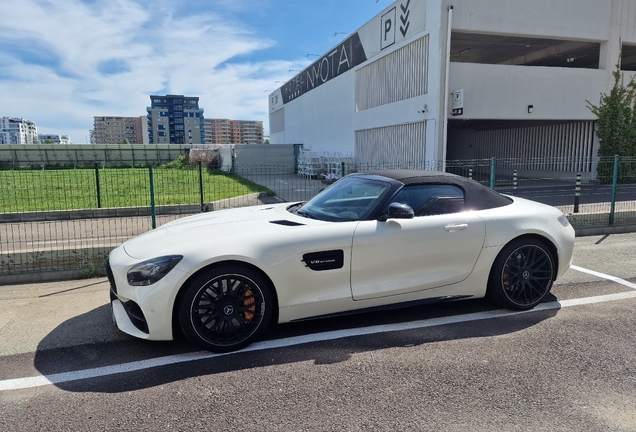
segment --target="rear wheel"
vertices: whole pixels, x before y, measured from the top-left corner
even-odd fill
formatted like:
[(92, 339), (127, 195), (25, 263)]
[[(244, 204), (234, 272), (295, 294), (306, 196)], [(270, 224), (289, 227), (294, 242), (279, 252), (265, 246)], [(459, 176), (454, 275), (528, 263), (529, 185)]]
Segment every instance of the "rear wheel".
[(514, 241), (505, 246), (497, 257), (491, 270), (488, 285), (488, 296), (502, 306), (522, 310), (530, 309), (539, 304), (549, 292), (555, 279), (555, 267), (553, 255), (543, 242), (532, 238), (523, 238)]
[(237, 266), (229, 266), (209, 269), (189, 283), (179, 305), (178, 315), (180, 324), (186, 337), (194, 344), (204, 349), (215, 352), (227, 352), (243, 348), (251, 343), (264, 332), (272, 317), (273, 299), (270, 286), (262, 276), (248, 268)]

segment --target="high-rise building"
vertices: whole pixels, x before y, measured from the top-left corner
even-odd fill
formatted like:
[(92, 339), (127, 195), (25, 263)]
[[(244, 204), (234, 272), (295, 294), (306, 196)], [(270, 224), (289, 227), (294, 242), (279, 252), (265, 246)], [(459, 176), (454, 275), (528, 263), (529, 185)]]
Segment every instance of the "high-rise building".
[(38, 144), (38, 139), (37, 128), (35, 122), (19, 118), (2, 117), (0, 120), (0, 144)]
[(263, 121), (243, 120), (215, 119), (205, 119), (205, 144), (262, 144), (264, 134)]
[(147, 107), (148, 116), (148, 139), (150, 144), (204, 144), (205, 131), (204, 116), (204, 109), (199, 107), (199, 98), (180, 95), (151, 95), (151, 106)]
[(71, 144), (70, 139), (68, 135), (50, 134), (38, 134), (38, 138), (40, 143), (53, 142), (51, 143), (58, 144)]
[(95, 144), (120, 144), (127, 140), (132, 144), (143, 144), (143, 133), (141, 117), (102, 116), (94, 116), (94, 136)]

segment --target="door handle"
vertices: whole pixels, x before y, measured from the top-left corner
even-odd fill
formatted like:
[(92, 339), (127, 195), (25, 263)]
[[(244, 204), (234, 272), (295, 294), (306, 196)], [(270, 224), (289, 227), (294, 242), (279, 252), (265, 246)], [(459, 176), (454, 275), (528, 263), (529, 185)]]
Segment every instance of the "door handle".
[(455, 232), (467, 229), (468, 227), (468, 223), (462, 222), (458, 222), (460, 223), (452, 223), (448, 224), (444, 227), (445, 231), (450, 232)]

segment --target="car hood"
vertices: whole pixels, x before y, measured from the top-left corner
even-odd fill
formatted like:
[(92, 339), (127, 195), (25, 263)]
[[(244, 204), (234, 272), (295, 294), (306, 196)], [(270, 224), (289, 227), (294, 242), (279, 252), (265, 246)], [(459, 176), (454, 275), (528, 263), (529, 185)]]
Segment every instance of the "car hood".
[(324, 224), (325, 222), (307, 219), (293, 214), (287, 211), (290, 203), (249, 207), (211, 212), (183, 218), (173, 221), (130, 240), (124, 243), (123, 247), (127, 254), (133, 258), (142, 260), (168, 254), (183, 254), (194, 246), (200, 247), (207, 242), (218, 244), (231, 237), (251, 237), (278, 233), (307, 224)]

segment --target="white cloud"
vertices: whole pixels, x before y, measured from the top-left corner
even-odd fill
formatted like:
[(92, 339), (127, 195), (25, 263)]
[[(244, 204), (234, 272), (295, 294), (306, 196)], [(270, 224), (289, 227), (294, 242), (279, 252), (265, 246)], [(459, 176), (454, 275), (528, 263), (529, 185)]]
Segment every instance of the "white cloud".
[(194, 10), (188, 15), (178, 14), (171, 2), (160, 2), (144, 8), (132, 0), (114, 0), (87, 3), (77, 0), (21, 0), (3, 8), (0, 21), (0, 116), (23, 117), (35, 121), (41, 133), (69, 133), (73, 142), (83, 142), (92, 126), (93, 116), (108, 115), (136, 116), (145, 114), (150, 94), (165, 93), (199, 96), (207, 117), (216, 117), (264, 120), (267, 126), (267, 91), (276, 88), (273, 81), (287, 79), (289, 69), (299, 69), (308, 62), (302, 59), (297, 62), (282, 61), (231, 63), (226, 62), (271, 47), (276, 41), (264, 40), (232, 18)]

